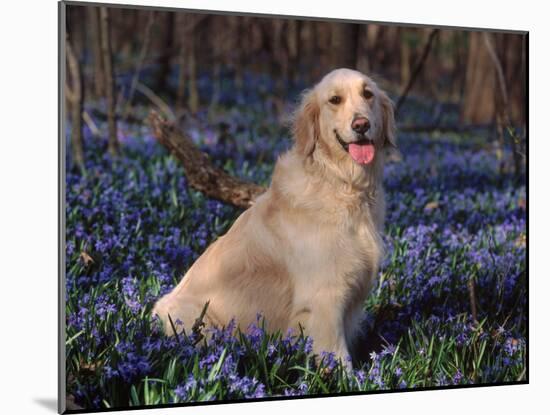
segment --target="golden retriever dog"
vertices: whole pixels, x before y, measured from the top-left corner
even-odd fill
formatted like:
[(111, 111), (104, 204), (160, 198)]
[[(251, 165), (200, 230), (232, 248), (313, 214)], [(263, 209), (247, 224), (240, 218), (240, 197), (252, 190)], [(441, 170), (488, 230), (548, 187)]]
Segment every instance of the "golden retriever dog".
[(395, 127), (392, 102), (373, 80), (361, 73), (350, 69), (338, 69), (329, 73), (312, 89), (305, 92), (293, 120), (294, 146), (276, 162), (270, 187), (250, 208), (241, 214), (226, 234), (213, 242), (191, 267), (176, 287), (156, 303), (153, 313), (162, 320), (167, 334), (173, 334), (172, 321), (180, 320), (188, 332), (208, 301), (205, 319), (207, 325), (224, 326), (233, 318), (241, 329), (256, 321), (257, 312), (263, 314), (267, 331), (301, 329), (313, 339), (314, 353), (332, 352), (349, 366), (349, 348), (360, 327), (363, 305), (377, 274), (383, 251), (381, 236), (385, 207), (382, 176), (386, 147), (395, 146)]

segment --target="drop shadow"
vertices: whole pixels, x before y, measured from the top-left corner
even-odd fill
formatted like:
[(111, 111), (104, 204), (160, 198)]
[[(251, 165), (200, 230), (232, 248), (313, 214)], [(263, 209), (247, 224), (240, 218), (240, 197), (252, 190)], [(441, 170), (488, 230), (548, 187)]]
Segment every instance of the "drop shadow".
[(53, 398), (34, 398), (34, 402), (50, 411), (54, 413), (57, 413), (58, 408), (58, 404), (57, 399)]

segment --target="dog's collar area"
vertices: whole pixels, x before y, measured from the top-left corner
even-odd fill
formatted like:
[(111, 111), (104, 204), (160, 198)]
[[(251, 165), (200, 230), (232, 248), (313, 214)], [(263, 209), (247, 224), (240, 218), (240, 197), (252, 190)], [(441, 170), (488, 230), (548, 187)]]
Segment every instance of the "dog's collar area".
[(344, 150), (347, 152), (349, 151), (349, 145), (352, 144), (364, 145), (365, 144), (374, 144), (373, 140), (366, 138), (359, 139), (359, 140), (348, 143), (343, 140), (338, 133), (336, 129), (334, 129), (334, 132), (337, 140)]

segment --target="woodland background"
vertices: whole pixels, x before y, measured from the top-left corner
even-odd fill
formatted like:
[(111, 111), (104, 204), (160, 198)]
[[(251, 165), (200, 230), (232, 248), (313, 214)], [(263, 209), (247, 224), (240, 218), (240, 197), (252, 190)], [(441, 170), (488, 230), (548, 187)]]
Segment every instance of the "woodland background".
[[(154, 102), (162, 108), (171, 107), (176, 118), (195, 113), (202, 107), (215, 105), (219, 101), (223, 80), (232, 79), (237, 90), (242, 89), (246, 73), (264, 74), (274, 81), (274, 110), (283, 113), (285, 102), (296, 100), (292, 86), (303, 88), (311, 86), (330, 70), (339, 67), (355, 68), (375, 78), (396, 97), (398, 111), (409, 92), (433, 102), (430, 118), (402, 126), (409, 130), (428, 130), (485, 125), (493, 125), (502, 145), (503, 130), (513, 125), (522, 129), (525, 142), (527, 36), (515, 33), (470, 31), (368, 23), (360, 24), (299, 19), (209, 14), (138, 9), (70, 6), (67, 10), (67, 94), (70, 110), (78, 132), (83, 121), (90, 123), (90, 114), (84, 113), (84, 121), (80, 120), (85, 101), (104, 98), (107, 102), (105, 111), (97, 115), (109, 116), (110, 136), (114, 138), (116, 128), (115, 118), (137, 121), (131, 111), (134, 102)], [(453, 105), (458, 114), (452, 125), (440, 125), (448, 105)], [(206, 94), (199, 94), (199, 79), (208, 75), (211, 86)], [(81, 159), (80, 140), (76, 136), (75, 150)], [(116, 143), (113, 138), (110, 149), (115, 152)]]

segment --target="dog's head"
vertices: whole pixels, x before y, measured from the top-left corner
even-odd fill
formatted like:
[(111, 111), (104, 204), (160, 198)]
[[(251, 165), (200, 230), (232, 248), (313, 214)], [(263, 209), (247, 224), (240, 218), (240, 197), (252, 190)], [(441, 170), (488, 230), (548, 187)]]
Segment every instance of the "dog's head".
[[(362, 73), (348, 69), (338, 69), (329, 73), (312, 89), (304, 93), (301, 104), (295, 114), (293, 130), (297, 152), (304, 157), (313, 157), (331, 165), (345, 176), (350, 177), (344, 170), (360, 172), (365, 171), (377, 164), (377, 160), (382, 159), (384, 147), (395, 147), (395, 126), (393, 105), (387, 94), (378, 87), (375, 82)], [(358, 165), (364, 168), (357, 169)]]

